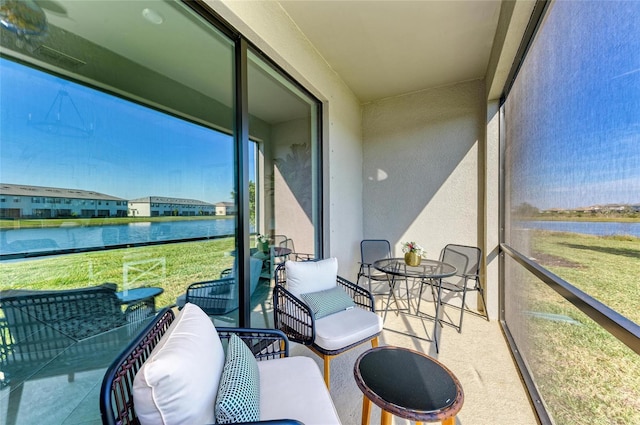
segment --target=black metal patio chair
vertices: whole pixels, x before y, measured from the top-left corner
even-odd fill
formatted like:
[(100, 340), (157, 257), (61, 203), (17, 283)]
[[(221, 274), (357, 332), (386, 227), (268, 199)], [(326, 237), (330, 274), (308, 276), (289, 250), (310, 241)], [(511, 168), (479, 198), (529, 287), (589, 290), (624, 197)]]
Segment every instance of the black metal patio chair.
[[(471, 246), (452, 244), (447, 244), (441, 252), (440, 261), (453, 265), (457, 270), (456, 274), (449, 278), (443, 279), (441, 283), (442, 287), (441, 304), (455, 307), (460, 309), (460, 315), (458, 324), (442, 319), (441, 322), (449, 325), (461, 332), (464, 311), (467, 310), (471, 311), (466, 304), (466, 296), (468, 291), (478, 291), (484, 308), (484, 314), (489, 321), (488, 314), (482, 286), (480, 284), (480, 265), (482, 252), (480, 248)], [(446, 301), (452, 295), (461, 294), (461, 302), (460, 306), (454, 305)]]

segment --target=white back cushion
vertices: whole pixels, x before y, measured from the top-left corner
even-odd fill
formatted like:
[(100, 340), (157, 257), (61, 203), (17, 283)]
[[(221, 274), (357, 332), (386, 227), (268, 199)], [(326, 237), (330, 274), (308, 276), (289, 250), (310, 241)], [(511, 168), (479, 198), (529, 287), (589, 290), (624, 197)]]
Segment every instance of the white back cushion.
[(329, 289), (336, 286), (336, 282), (338, 266), (336, 257), (318, 261), (305, 261), (301, 262), (291, 261), (286, 261), (285, 265), (286, 275), (286, 289), (296, 297), (301, 299), (301, 294)]
[(214, 407), (219, 382), (224, 363), (224, 351), (218, 335), (209, 317), (196, 305), (187, 302), (181, 311), (137, 374), (134, 380), (133, 391), (134, 402), (137, 415), (142, 425), (202, 424), (215, 422)]

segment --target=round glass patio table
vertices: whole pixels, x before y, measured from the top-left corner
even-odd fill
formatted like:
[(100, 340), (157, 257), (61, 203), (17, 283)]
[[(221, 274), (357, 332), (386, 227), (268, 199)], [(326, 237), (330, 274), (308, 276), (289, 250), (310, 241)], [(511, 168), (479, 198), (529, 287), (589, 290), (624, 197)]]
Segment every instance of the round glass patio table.
[(462, 407), (464, 400), (464, 394), (460, 383), (453, 373), (441, 363), (423, 353), (405, 348), (389, 346), (383, 346), (368, 350), (358, 357), (354, 366), (354, 375), (357, 385), (363, 393), (362, 425), (369, 424), (371, 401), (382, 409), (381, 425), (391, 424), (392, 415), (418, 422), (425, 421), (441, 421), (442, 424), (451, 425), (455, 424), (455, 417)]
[[(373, 266), (377, 270), (387, 274), (389, 282), (390, 288), (383, 318), (385, 321), (392, 295), (396, 306), (398, 306), (398, 301), (395, 294), (396, 277), (400, 277), (407, 282), (407, 279), (411, 278), (420, 282), (421, 287), (417, 302), (415, 315), (421, 317), (432, 318), (434, 321), (434, 334), (433, 339), (437, 353), (439, 348), (435, 325), (439, 320), (442, 290), (441, 283), (441, 279), (455, 275), (457, 271), (456, 267), (438, 260), (422, 259), (420, 264), (415, 266), (406, 264), (404, 258), (385, 258), (374, 262)], [(436, 310), (433, 317), (420, 313), (420, 303), (422, 296), (422, 284), (432, 284), (437, 287)], [(407, 285), (407, 314), (411, 314), (408, 284)]]
[(404, 258), (386, 258), (374, 262), (374, 268), (389, 275), (393, 275), (419, 279), (440, 279), (454, 275), (457, 271), (455, 267), (449, 264), (436, 260), (422, 259), (420, 265), (412, 266), (405, 263)]

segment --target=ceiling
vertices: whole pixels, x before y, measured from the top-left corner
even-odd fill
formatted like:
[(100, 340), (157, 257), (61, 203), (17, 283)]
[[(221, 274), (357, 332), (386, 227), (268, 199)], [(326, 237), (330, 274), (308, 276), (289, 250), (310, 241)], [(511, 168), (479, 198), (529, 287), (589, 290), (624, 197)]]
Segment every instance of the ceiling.
[[(485, 77), (500, 12), (501, 0), (410, 0), (279, 0), (279, 4), (328, 64), (343, 80), (362, 103), (434, 87)], [(229, 55), (230, 45), (212, 31), (210, 27), (174, 3), (154, 0), (118, 1), (33, 0), (44, 9), (51, 28), (47, 45), (67, 59), (76, 57), (82, 64), (75, 72), (133, 93), (146, 87), (165, 87), (156, 93), (166, 92), (166, 99), (157, 99), (158, 103), (176, 102), (177, 96), (166, 89), (168, 79), (193, 90), (193, 99), (184, 102), (196, 105), (198, 93), (228, 106), (232, 105), (231, 67), (221, 68), (214, 58)], [(266, 89), (276, 84), (252, 68), (252, 77), (261, 82), (253, 85), (250, 109), (253, 114), (270, 123), (291, 119), (301, 110), (299, 99), (276, 94)], [(140, 15), (145, 8), (151, 8), (165, 18), (159, 26)], [(103, 48), (102, 53), (80, 46), (81, 39)], [(142, 69), (151, 70), (145, 74), (146, 84), (132, 78), (143, 75)], [(142, 68), (135, 69), (117, 58), (124, 58)], [(273, 99), (278, 99), (279, 107), (273, 108)], [(139, 97), (155, 96), (140, 92)]]
[(362, 102), (366, 102), (429, 88), (475, 79), (484, 78), (487, 68), (499, 17), (501, 0), (451, 0), (445, 1), (423, 0), (406, 1), (356, 0), (346, 1), (324, 0), (282, 0), (278, 2), (326, 61), (340, 76)]
[[(500, 11), (501, 0), (343, 0), (279, 0), (280, 5), (326, 61), (351, 89), (361, 102), (365, 102), (458, 82), (484, 78), (492, 48)], [(197, 90), (207, 86), (197, 79), (198, 69), (167, 68), (167, 63), (194, 63), (187, 50), (181, 49), (172, 36), (176, 33), (166, 27), (177, 28), (193, 43), (199, 41), (206, 44), (191, 49), (203, 52), (212, 45), (211, 37), (202, 36), (205, 31), (200, 25), (185, 25), (179, 19), (167, 19), (162, 26), (163, 31), (137, 31), (137, 36), (147, 35), (155, 38), (152, 42), (127, 43), (132, 27), (148, 24), (140, 20), (140, 9), (151, 7), (166, 16), (177, 17), (177, 13), (167, 10), (173, 5), (151, 0), (131, 2), (89, 2), (37, 0), (42, 6), (47, 1), (49, 18), (53, 22), (130, 58), (145, 58), (145, 66), (159, 70)], [(63, 3), (68, 13), (58, 15), (50, 6)], [(169, 47), (159, 51), (157, 57), (149, 54), (148, 45)], [(104, 25), (107, 16), (119, 16)], [(168, 50), (175, 60), (165, 61)], [(101, 7), (105, 7), (105, 13), (97, 13)]]

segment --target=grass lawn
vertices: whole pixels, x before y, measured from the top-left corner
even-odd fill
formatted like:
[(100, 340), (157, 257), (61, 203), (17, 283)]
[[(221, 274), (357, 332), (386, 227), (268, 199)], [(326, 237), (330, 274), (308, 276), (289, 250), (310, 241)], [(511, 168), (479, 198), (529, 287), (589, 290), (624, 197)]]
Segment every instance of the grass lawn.
[(187, 286), (191, 283), (204, 280), (218, 279), (221, 271), (232, 266), (234, 257), (228, 255), (234, 248), (234, 238), (224, 238), (207, 241), (179, 243), (66, 255), (14, 262), (5, 262), (0, 264), (0, 289), (31, 289), (31, 290), (76, 288), (96, 285), (106, 282), (112, 282), (118, 285), (119, 290), (140, 286), (159, 286), (164, 288), (164, 293), (156, 299), (157, 305), (162, 306), (174, 304), (177, 296), (185, 292)]
[[(530, 344), (526, 351), (528, 360), (549, 411), (557, 424), (593, 425), (606, 424), (640, 424), (640, 356), (621, 343), (549, 288), (532, 278), (527, 284), (529, 309), (572, 319), (572, 321), (557, 321), (533, 316), (527, 322)], [(640, 324), (640, 309), (637, 304), (640, 299), (640, 239), (631, 237), (604, 237), (540, 231), (533, 236), (533, 256), (544, 266), (567, 281), (635, 322)]]
[(18, 219), (14, 220), (0, 219), (0, 229), (48, 228), (55, 228), (63, 226), (75, 225), (80, 226), (99, 226), (125, 224), (139, 222), (159, 222), (182, 221), (210, 220), (231, 218), (234, 216), (219, 215), (214, 216), (169, 216), (147, 217), (115, 217), (93, 218), (58, 218), (36, 219)]

